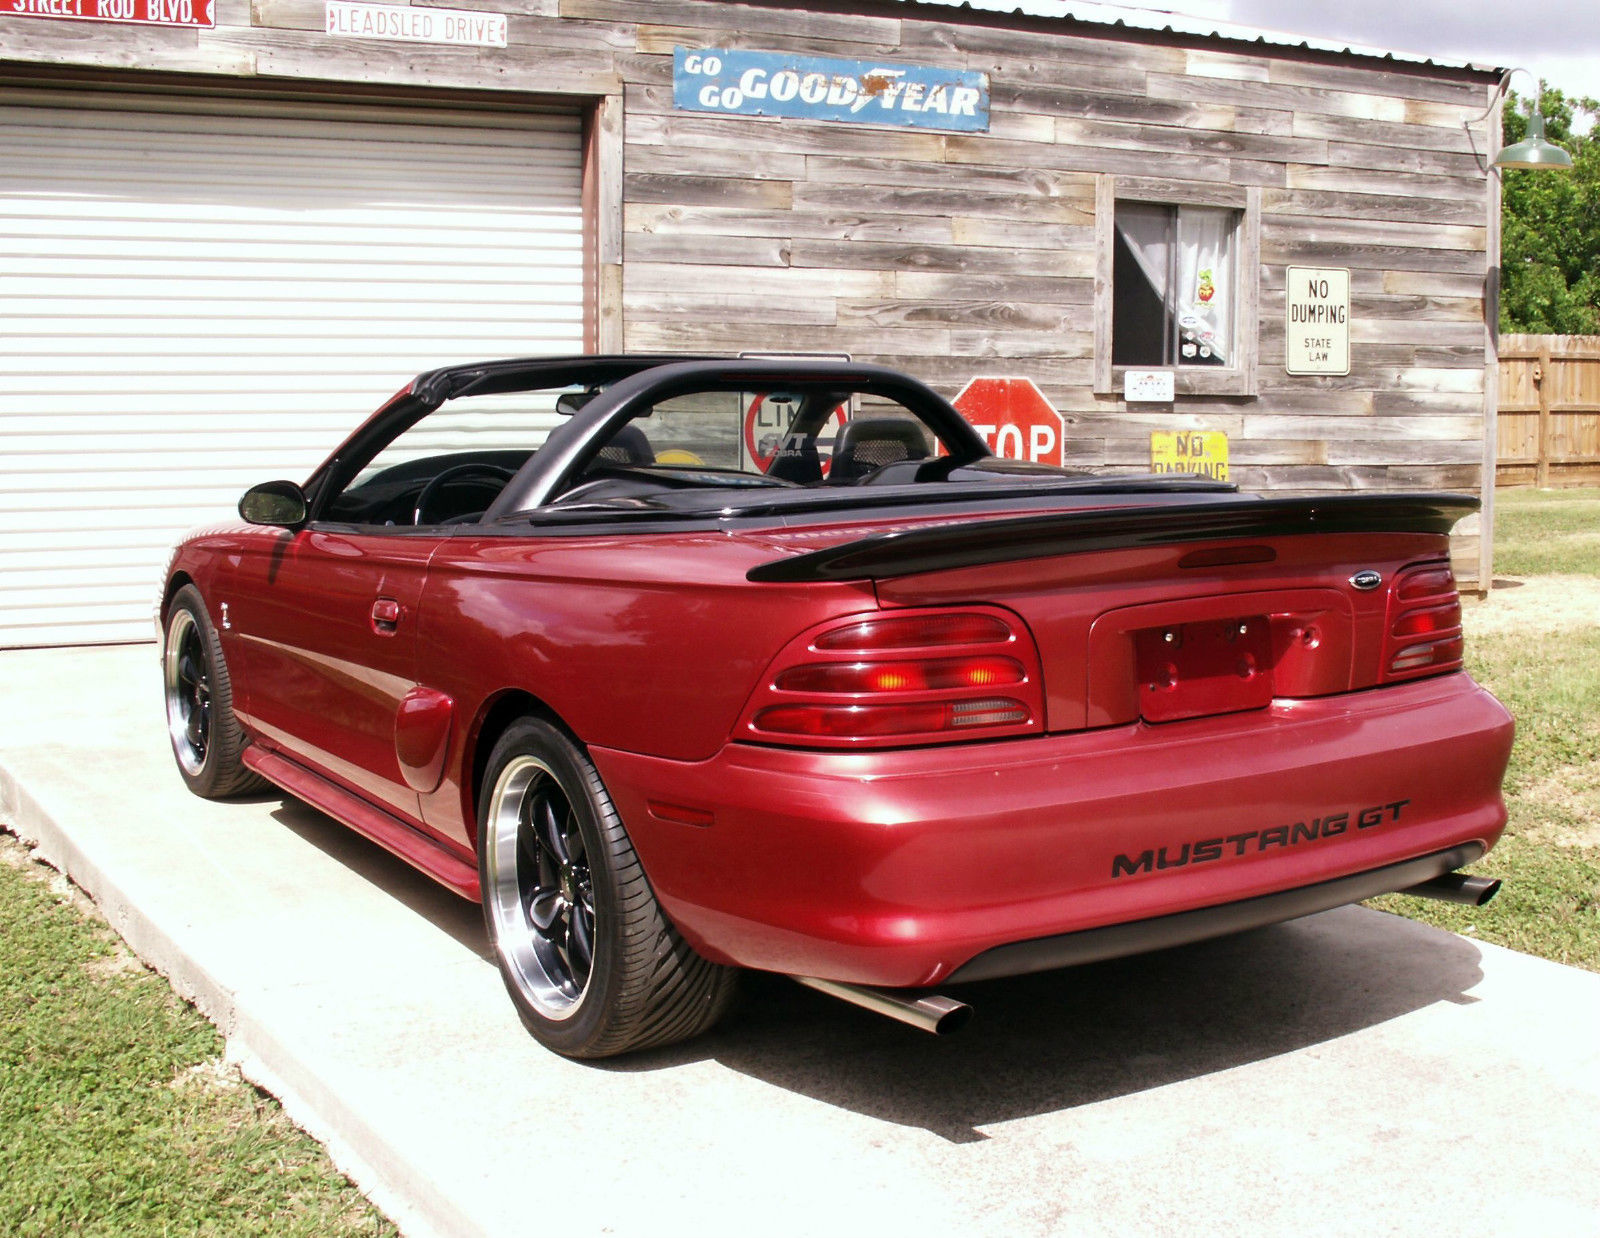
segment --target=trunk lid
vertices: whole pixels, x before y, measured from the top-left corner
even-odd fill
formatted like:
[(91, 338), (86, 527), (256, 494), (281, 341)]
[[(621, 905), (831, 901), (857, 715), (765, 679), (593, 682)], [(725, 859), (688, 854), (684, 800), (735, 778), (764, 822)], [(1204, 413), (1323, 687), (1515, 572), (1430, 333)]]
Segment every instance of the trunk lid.
[(1379, 685), (1390, 647), (1392, 587), (1405, 568), (1446, 559), (1449, 528), (1478, 505), (1466, 496), (1332, 496), (1320, 499), (1255, 499), (1245, 496), (1183, 496), (1183, 502), (903, 525), (850, 539), (831, 529), (825, 544), (751, 570), (751, 580), (871, 579), (884, 607), (1000, 605), (1019, 615), (1037, 643), (1045, 688), (1045, 729), (1054, 732), (1131, 723), (1165, 724)]

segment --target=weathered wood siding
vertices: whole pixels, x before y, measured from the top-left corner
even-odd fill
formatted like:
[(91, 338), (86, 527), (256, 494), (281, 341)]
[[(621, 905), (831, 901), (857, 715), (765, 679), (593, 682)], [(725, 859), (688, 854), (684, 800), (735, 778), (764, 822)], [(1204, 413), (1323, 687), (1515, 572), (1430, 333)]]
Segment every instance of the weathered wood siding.
[(1600, 484), (1600, 336), (1516, 335), (1501, 337), (1499, 356), (1498, 455), (1497, 482), (1501, 485), (1575, 486)]
[[(1488, 76), (1219, 42), (1091, 37), (1081, 26), (995, 21), (884, 4), (822, 11), (689, 0), (448, 0), (449, 5), (507, 12), (512, 47), (496, 50), (331, 39), (323, 34), (321, 0), (217, 0), (219, 28), (201, 32), (1, 18), (9, 61), (228, 75), (235, 79), (359, 83), (390, 92), (426, 88), (621, 97), (603, 116), (599, 174), (621, 184), (620, 217), (602, 230), (599, 249), (599, 343), (636, 350), (820, 350), (902, 365), (951, 394), (977, 373), (1030, 374), (1068, 418), (1068, 463), (1116, 469), (1147, 466), (1151, 429), (1221, 430), (1229, 434), (1234, 479), (1248, 487), (1482, 489), (1485, 468), (1486, 274), (1499, 261), (1491, 189), (1461, 126), (1486, 108)], [(1110, 177), (1172, 186), (1175, 197), (1260, 193), (1258, 363), (1254, 396), (1181, 397), (1174, 406), (1135, 406), (1095, 390), (1096, 190)], [(672, 52), (676, 45), (754, 48), (970, 68), (990, 74), (992, 129), (982, 135), (675, 112), (671, 102)], [(1285, 266), (1351, 267), (1351, 374), (1298, 378), (1284, 373)], [(1476, 528), (1457, 541), (1463, 575), (1477, 578)], [(1474, 130), (1480, 152), (1492, 139), (1489, 121)]]

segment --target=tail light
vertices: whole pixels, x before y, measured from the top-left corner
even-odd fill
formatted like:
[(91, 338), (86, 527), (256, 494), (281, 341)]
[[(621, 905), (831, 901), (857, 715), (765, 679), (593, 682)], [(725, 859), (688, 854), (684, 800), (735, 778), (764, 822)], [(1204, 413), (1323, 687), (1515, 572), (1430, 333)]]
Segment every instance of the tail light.
[(1445, 562), (1433, 562), (1410, 567), (1398, 574), (1390, 588), (1382, 679), (1389, 682), (1454, 671), (1462, 666), (1463, 650), (1461, 606), (1453, 573)]
[(796, 638), (776, 659), (748, 706), (739, 728), (740, 738), (775, 744), (843, 748), (896, 746), (981, 739), (1041, 732), (1043, 727), (1043, 700), (1037, 648), (1021, 621), (997, 608), (893, 612), (833, 622)]

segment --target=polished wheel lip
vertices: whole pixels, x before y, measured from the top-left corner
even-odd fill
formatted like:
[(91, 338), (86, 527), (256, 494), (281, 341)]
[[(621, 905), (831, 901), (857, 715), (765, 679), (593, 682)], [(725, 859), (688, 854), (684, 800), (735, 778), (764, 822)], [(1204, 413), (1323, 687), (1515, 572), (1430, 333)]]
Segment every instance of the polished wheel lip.
[(191, 776), (197, 776), (203, 771), (210, 747), (213, 716), (210, 667), (203, 634), (193, 614), (185, 607), (174, 610), (168, 625), (163, 655), (163, 679), (168, 730), (175, 756), (183, 770)]
[[(540, 758), (525, 754), (514, 757), (499, 774), (490, 800), (484, 840), (486, 877), (484, 895), (494, 930), (495, 948), (518, 993), (543, 1017), (556, 1022), (568, 1020), (578, 1012), (590, 992), (597, 920), (586, 848), (571, 803), (556, 773)], [(582, 966), (583, 938), (587, 936), (588, 966)]]

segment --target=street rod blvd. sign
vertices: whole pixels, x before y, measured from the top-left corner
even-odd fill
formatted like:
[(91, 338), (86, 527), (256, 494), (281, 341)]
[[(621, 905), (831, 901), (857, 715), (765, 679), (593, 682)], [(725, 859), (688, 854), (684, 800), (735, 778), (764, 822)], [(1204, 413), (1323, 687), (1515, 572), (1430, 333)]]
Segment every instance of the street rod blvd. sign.
[(214, 0), (0, 0), (0, 16), (26, 16), (61, 19), (208, 28), (215, 28)]
[(730, 49), (692, 49), (677, 47), (674, 62), (674, 105), (677, 109), (724, 114), (891, 125), (960, 131), (988, 131), (988, 76), (974, 71)]

